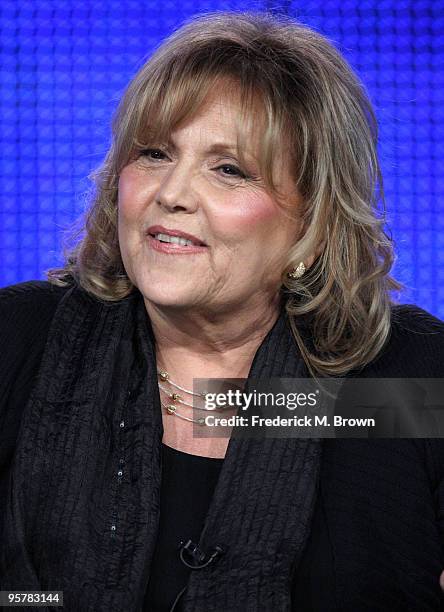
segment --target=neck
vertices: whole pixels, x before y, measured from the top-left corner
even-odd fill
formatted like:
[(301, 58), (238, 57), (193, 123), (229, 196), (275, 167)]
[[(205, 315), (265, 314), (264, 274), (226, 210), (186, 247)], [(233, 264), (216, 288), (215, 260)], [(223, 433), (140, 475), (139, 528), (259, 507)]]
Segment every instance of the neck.
[(145, 305), (150, 319), (156, 342), (158, 365), (172, 372), (182, 371), (187, 379), (186, 371), (193, 372), (196, 377), (224, 376), (247, 377), (251, 363), (259, 346), (278, 318), (280, 309), (280, 298), (279, 293), (274, 299), (261, 304), (248, 304), (228, 312), (211, 313), (194, 310), (182, 311), (176, 308), (165, 308), (154, 304), (145, 299)]

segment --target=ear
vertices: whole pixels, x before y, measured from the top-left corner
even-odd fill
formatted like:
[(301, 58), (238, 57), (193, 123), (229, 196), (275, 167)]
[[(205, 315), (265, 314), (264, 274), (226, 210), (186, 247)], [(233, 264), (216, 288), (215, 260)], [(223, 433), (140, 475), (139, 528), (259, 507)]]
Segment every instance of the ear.
[(314, 255), (310, 255), (312, 256), (307, 257), (306, 261), (304, 262), (306, 269), (310, 269), (313, 264), (316, 258), (316, 256)]
[(323, 250), (324, 246), (323, 242), (322, 244), (317, 247), (315, 253), (306, 258), (306, 260), (304, 263), (307, 270), (312, 266), (314, 262), (321, 254)]

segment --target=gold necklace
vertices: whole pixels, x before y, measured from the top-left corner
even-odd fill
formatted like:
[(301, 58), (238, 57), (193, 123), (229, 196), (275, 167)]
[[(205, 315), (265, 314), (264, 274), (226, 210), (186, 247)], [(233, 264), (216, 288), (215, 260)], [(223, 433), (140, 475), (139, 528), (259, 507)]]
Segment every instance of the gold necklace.
[[(217, 408), (203, 407), (198, 407), (184, 400), (181, 394), (167, 390), (159, 381), (159, 388), (168, 398), (172, 402), (177, 402), (195, 409), (203, 411), (221, 411), (232, 408), (230, 406)], [(157, 372), (160, 380), (183, 392), (196, 397), (205, 398), (207, 394), (207, 392), (196, 393), (183, 387), (172, 381), (168, 372), (163, 369), (158, 369)], [(173, 403), (164, 404), (161, 400), (161, 406), (165, 409), (168, 414), (176, 416), (184, 420), (200, 425), (206, 425), (205, 418), (201, 417), (195, 419), (187, 416), (181, 413), (177, 412), (177, 406)]]
[(186, 393), (191, 395), (200, 397), (205, 398), (206, 394), (206, 392), (196, 393), (183, 387), (172, 381), (169, 374), (166, 370), (161, 369), (157, 371), (159, 376), (162, 381), (166, 381), (171, 385), (176, 388)]
[[(174, 403), (164, 404), (161, 400), (161, 406), (165, 409), (168, 414), (176, 416), (182, 419), (202, 426), (205, 425), (205, 419), (202, 417), (196, 419), (177, 412), (177, 407)], [(201, 393), (196, 393), (183, 387), (172, 381), (168, 372), (162, 368), (157, 371), (160, 380), (167, 383), (173, 387), (182, 391), (190, 395), (196, 396), (201, 398), (205, 398), (206, 394), (205, 392)], [(159, 387), (168, 398), (173, 402), (179, 402), (189, 406), (194, 407), (193, 404), (184, 401), (182, 396), (175, 392), (170, 392), (163, 387), (159, 382)]]

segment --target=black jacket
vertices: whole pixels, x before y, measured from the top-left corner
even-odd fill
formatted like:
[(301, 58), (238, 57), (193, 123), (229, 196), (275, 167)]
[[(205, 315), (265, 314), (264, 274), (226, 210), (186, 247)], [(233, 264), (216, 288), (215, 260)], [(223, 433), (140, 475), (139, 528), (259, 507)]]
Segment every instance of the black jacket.
[[(0, 487), (1, 513), (0, 588), (5, 589), (63, 589), (66, 610), (140, 611), (155, 543), (159, 507), (161, 420), (155, 365), (154, 340), (142, 298), (138, 292), (117, 303), (102, 303), (77, 288), (63, 289), (35, 281), (0, 290), (0, 340), (3, 351), (0, 388)], [(202, 547), (222, 546), (226, 553), (205, 570), (192, 573), (183, 601), (185, 612), (275, 611), (439, 611), (442, 598), (438, 581), (444, 565), (444, 449), (442, 440), (278, 440), (231, 440), (203, 531)], [(391, 338), (382, 354), (361, 375), (376, 377), (444, 377), (444, 324), (416, 306), (394, 306)], [(305, 376), (305, 368), (283, 312), (255, 355), (250, 376)]]

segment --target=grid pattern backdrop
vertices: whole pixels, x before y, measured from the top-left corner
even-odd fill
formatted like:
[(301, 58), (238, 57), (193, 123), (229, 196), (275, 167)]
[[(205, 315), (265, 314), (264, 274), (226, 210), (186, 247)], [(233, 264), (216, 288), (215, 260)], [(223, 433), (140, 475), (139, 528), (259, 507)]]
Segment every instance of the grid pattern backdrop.
[(389, 228), (395, 240), (397, 257), (393, 275), (408, 286), (400, 301), (415, 303), (444, 319), (444, 120), (444, 0), (352, 0), (288, 2), (264, 2), (185, 0), (170, 1), (108, 0), (1, 0), (0, 7), (0, 162), (1, 184), (0, 217), (0, 287), (25, 280), (45, 278), (45, 270), (61, 263), (61, 233), (87, 206), (88, 174), (101, 163), (110, 140), (110, 118), (124, 87), (157, 44), (191, 15), (214, 10), (265, 10), (288, 14), (319, 30), (337, 45), (366, 84), (380, 123), (380, 153), (385, 181)]

